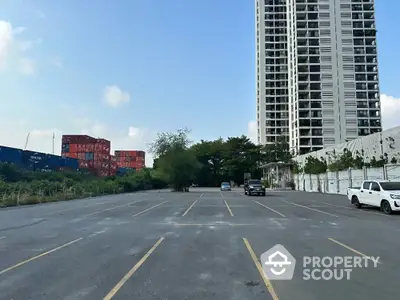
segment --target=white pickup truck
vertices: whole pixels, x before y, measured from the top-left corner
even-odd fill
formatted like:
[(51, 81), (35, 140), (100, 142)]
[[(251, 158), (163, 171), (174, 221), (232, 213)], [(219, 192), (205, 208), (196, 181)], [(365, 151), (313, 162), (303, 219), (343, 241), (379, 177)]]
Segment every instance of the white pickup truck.
[(380, 207), (382, 211), (386, 214), (390, 214), (394, 211), (400, 211), (400, 182), (380, 180), (367, 180), (363, 182), (361, 187), (356, 187), (348, 188), (347, 193), (348, 198), (352, 204), (356, 206), (357, 208), (361, 208), (363, 205), (367, 205), (376, 207)]

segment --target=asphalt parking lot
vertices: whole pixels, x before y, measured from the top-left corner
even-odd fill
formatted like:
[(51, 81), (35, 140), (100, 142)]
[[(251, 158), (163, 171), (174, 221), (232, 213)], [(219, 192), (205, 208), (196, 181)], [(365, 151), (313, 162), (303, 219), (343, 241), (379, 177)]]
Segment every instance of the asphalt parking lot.
[[(148, 300), (213, 299), (217, 300), (278, 299), (308, 300), (315, 299), (398, 299), (399, 255), (400, 215), (385, 215), (374, 209), (357, 209), (349, 205), (345, 196), (286, 191), (269, 191), (265, 197), (245, 197), (241, 188), (224, 193), (216, 189), (194, 188), (188, 193), (173, 193), (168, 191), (127, 194), (0, 210), (0, 299), (63, 299), (67, 300), (86, 299), (127, 299)], [(376, 267), (371, 264), (353, 269), (349, 280), (303, 280), (303, 256), (316, 257), (379, 257), (379, 263)], [(272, 280), (265, 275), (261, 268), (260, 255), (278, 243), (283, 245), (297, 261), (293, 280)]]

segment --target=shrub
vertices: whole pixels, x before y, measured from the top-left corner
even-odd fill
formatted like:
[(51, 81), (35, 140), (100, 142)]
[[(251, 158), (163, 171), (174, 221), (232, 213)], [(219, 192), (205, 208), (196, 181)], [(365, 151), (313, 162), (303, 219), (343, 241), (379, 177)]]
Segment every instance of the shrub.
[(20, 205), (27, 205), (48, 202), (62, 201), (89, 197), (103, 195), (115, 194), (127, 192), (133, 192), (146, 189), (151, 189), (166, 188), (165, 182), (153, 176), (151, 170), (146, 169), (136, 172), (128, 173), (120, 177), (97, 178), (92, 176), (76, 173), (69, 173), (55, 172), (51, 173), (29, 172), (19, 169), (14, 166), (0, 163), (0, 207), (4, 207)]

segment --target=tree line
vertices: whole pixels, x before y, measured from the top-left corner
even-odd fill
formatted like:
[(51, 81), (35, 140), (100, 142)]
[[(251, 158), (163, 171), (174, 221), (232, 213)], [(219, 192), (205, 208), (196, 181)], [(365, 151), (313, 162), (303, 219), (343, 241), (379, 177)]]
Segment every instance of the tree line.
[(150, 149), (155, 157), (153, 168), (160, 179), (168, 184), (175, 190), (181, 190), (185, 187), (193, 183), (203, 186), (214, 187), (218, 186), (225, 181), (230, 181), (239, 185), (244, 183), (244, 173), (250, 173), (253, 178), (261, 178), (262, 174), (261, 165), (273, 162), (281, 161), (287, 163), (292, 160), (292, 156), (289, 150), (288, 144), (284, 138), (280, 138), (275, 144), (267, 145), (257, 145), (251, 142), (249, 138), (243, 135), (239, 137), (230, 137), (225, 140), (221, 138), (209, 141), (203, 140), (197, 143), (192, 143), (188, 136), (190, 132), (185, 128), (173, 133), (160, 133), (157, 138), (151, 145)]
[(89, 197), (155, 189), (170, 188), (179, 192), (193, 183), (206, 187), (216, 187), (225, 181), (233, 182), (239, 185), (244, 183), (244, 173), (250, 173), (253, 178), (262, 178), (262, 171), (259, 167), (263, 164), (279, 161), (288, 162), (293, 158), (289, 153), (287, 143), (283, 140), (279, 140), (276, 144), (264, 146), (254, 144), (246, 136), (223, 138), (209, 141), (203, 140), (197, 143), (192, 143), (188, 137), (189, 131), (185, 129), (170, 133), (160, 133), (149, 148), (155, 157), (153, 168), (146, 168), (136, 172), (131, 171), (122, 176), (98, 178), (91, 175), (77, 172), (40, 172), (28, 171), (11, 164), (0, 163), (0, 207), (41, 203), (76, 199)]

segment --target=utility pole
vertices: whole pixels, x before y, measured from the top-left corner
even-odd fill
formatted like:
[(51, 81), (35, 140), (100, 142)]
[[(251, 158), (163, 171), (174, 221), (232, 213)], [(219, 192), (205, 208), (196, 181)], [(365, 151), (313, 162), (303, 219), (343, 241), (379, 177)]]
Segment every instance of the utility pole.
[(55, 134), (53, 131), (52, 144), (52, 153), (54, 156), (54, 150), (55, 152), (54, 146), (55, 138)]

